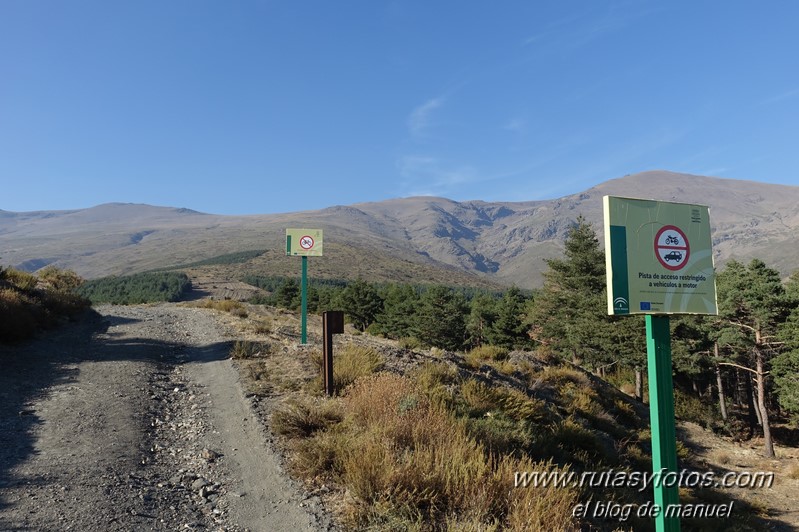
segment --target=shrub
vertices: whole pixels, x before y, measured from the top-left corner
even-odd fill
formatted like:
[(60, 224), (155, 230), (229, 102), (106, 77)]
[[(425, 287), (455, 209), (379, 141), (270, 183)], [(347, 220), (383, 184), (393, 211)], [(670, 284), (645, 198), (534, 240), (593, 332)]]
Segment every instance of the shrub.
[[(428, 403), (418, 389), (417, 385), (409, 378), (389, 373), (381, 373), (363, 379), (352, 387), (348, 392), (345, 399), (347, 410), (355, 420), (364, 425), (372, 423), (391, 423), (402, 410), (404, 416), (413, 410), (407, 406), (412, 398), (416, 409), (423, 410), (427, 408)], [(401, 410), (400, 404), (404, 405)]]
[(308, 402), (295, 402), (287, 404), (275, 411), (272, 416), (271, 426), (276, 433), (293, 438), (306, 438), (318, 431), (342, 420), (342, 414), (338, 404), (330, 401), (319, 404), (315, 404)]
[(413, 350), (416, 349), (420, 349), (422, 346), (422, 342), (418, 338), (412, 337), (403, 337), (398, 340), (398, 344), (400, 348)]
[(453, 366), (443, 362), (427, 362), (414, 372), (414, 380), (419, 383), (422, 390), (429, 390), (435, 388), (441, 385), (451, 385), (458, 381), (458, 370)]
[(500, 389), (498, 395), (498, 401), (504, 413), (512, 419), (519, 421), (531, 421), (540, 422), (548, 420), (551, 416), (547, 405), (544, 401), (526, 396), (524, 393), (514, 389)]
[(69, 270), (61, 270), (53, 266), (47, 266), (36, 274), (43, 285), (55, 291), (63, 293), (72, 293), (78, 289), (85, 281), (73, 271)]
[(590, 387), (590, 381), (588, 376), (582, 371), (564, 366), (548, 366), (536, 376), (553, 387), (560, 388), (569, 382), (581, 388)]
[(197, 305), (201, 308), (204, 308), (216, 310), (224, 312), (228, 312), (235, 315), (240, 315), (243, 311), (244, 317), (248, 315), (242, 303), (238, 301), (228, 300), (224, 300), (204, 299)]
[(588, 463), (610, 458), (607, 447), (602, 443), (597, 432), (585, 426), (574, 418), (570, 417), (562, 420), (554, 426), (549, 442), (557, 447), (560, 451), (552, 449), (553, 454), (559, 454), (565, 458), (572, 458), (572, 461)]
[(0, 281), (0, 341), (16, 341), (30, 337), (37, 329), (52, 326), (61, 319), (70, 317), (84, 309), (89, 302), (74, 293), (73, 288), (80, 282), (80, 278), (73, 272), (63, 272), (54, 268), (49, 268), (44, 270), (44, 278), (42, 279), (28, 273), (12, 269), (3, 269), (3, 277)]
[(674, 407), (675, 417), (684, 421), (689, 421), (694, 422), (707, 429), (712, 429), (719, 417), (717, 413), (715, 403), (701, 400), (695, 396), (688, 394), (678, 388), (674, 388)]
[(38, 283), (38, 279), (35, 275), (22, 271), (14, 269), (7, 269), (5, 277), (7, 282), (13, 287), (22, 292), (29, 292), (35, 289)]
[(428, 399), (437, 404), (448, 405), (452, 405), (454, 401), (454, 385), (459, 379), (458, 371), (454, 366), (441, 362), (427, 362), (412, 373), (412, 377), (417, 384), (421, 393), (425, 394)]
[(34, 309), (33, 302), (18, 291), (10, 288), (0, 288), (0, 340), (7, 341), (14, 341), (23, 339), (31, 336), (36, 329), (37, 325), (37, 319), (32, 310)]
[(460, 386), (460, 396), (469, 410), (470, 415), (475, 416), (481, 416), (496, 408), (498, 401), (498, 395), (493, 388), (482, 383), (474, 379), (468, 379)]
[(520, 456), (536, 442), (529, 425), (512, 419), (503, 412), (497, 412), (487, 414), (478, 418), (472, 418), (468, 420), (468, 429), (470, 434), (490, 452), (496, 455), (511, 455)]
[(236, 341), (233, 346), (230, 352), (231, 359), (246, 359), (263, 357), (271, 353), (272, 348), (271, 344), (264, 342)]
[[(528, 458), (496, 457), (473, 434), (495, 435), (509, 450), (515, 444), (529, 445), (530, 433), (517, 428), (526, 426), (510, 417), (478, 419), (476, 430), (427, 395), (429, 390), (457, 380), (457, 376), (444, 364), (429, 364), (417, 372), (424, 378), (417, 380), (391, 373), (378, 373), (358, 379), (339, 402), (307, 402), (290, 404), (274, 413), (272, 423), (276, 431), (293, 439), (292, 469), (310, 478), (329, 476), (345, 485), (349, 497), (344, 500), (342, 514), (345, 527), (350, 529), (433, 530), (444, 526), (460, 530), (569, 530), (576, 529), (571, 514), (579, 493), (571, 487), (513, 488), (517, 472), (556, 469), (552, 462), (535, 463)], [(518, 419), (530, 419), (539, 415), (520, 405), (530, 403), (534, 412), (539, 406), (520, 393), (502, 389), (492, 390), (475, 381), (467, 381), (467, 395), (474, 401), (491, 400), (513, 412)], [(325, 408), (332, 408), (336, 416), (324, 413)]]
[(335, 387), (339, 390), (342, 390), (362, 377), (372, 374), (383, 366), (383, 357), (376, 351), (368, 347), (364, 347), (353, 344), (349, 344), (334, 352), (334, 361), (333, 366)]
[(732, 458), (726, 451), (720, 451), (714, 454), (714, 458), (716, 462), (722, 465), (727, 465), (732, 462)]
[[(264, 380), (267, 376), (267, 368), (265, 363), (260, 360), (252, 360), (245, 364), (246, 372), (252, 381), (259, 381)], [(251, 391), (261, 397), (263, 388)]]
[(337, 431), (332, 430), (328, 431), (315, 431), (310, 438), (297, 440), (293, 445), (295, 452), (291, 464), (291, 469), (303, 476), (309, 478), (315, 478), (326, 474), (337, 473), (336, 458), (342, 454), (342, 449), (349, 444), (345, 436), (339, 435)]
[(248, 317), (248, 313), (246, 309), (242, 306), (243, 307), (235, 307), (230, 309), (230, 312), (232, 315), (243, 319)]
[(42, 304), (49, 314), (56, 316), (70, 317), (80, 312), (89, 306), (90, 302), (84, 298), (72, 292), (58, 291), (46, 291), (42, 296)]
[(482, 360), (498, 361), (507, 359), (509, 351), (507, 348), (493, 345), (483, 345), (473, 349), (469, 352), (469, 356), (475, 358)]
[[(562, 488), (550, 486), (546, 488), (518, 488), (510, 491), (506, 502), (507, 506), (506, 529), (515, 532), (528, 531), (541, 532), (557, 530), (567, 532), (580, 530), (572, 516), (572, 512), (578, 502), (579, 493), (574, 487)], [(527, 459), (517, 461), (509, 459), (503, 459), (500, 463), (496, 473), (504, 478), (516, 471), (554, 470), (559, 469), (563, 475), (569, 468), (557, 468), (550, 462), (543, 462), (535, 463)]]
[(257, 334), (261, 334), (265, 335), (271, 333), (273, 329), (273, 320), (269, 318), (265, 318), (254, 322), (253, 327), (253, 331)]
[[(357, 441), (353, 441), (348, 453), (338, 461), (344, 482), (357, 498), (374, 506), (390, 503), (397, 513), (408, 516), (418, 512), (434, 523), (446, 515), (457, 515), (461, 519), (484, 526), (499, 523), (516, 530), (552, 530), (543, 524), (571, 522), (571, 510), (576, 500), (576, 492), (567, 488), (512, 490), (515, 471), (540, 469), (541, 465), (506, 457), (499, 461), (491, 457), (484, 446), (470, 436), (467, 426), (441, 407), (426, 401), (415, 383), (408, 378), (385, 374), (379, 374), (356, 384), (345, 399), (353, 418), (363, 425)], [(369, 525), (370, 513), (355, 512), (361, 519), (352, 525)], [(529, 523), (522, 521), (546, 507), (547, 518), (538, 516)], [(414, 408), (402, 408), (412, 402)], [(553, 512), (562, 512), (556, 516), (548, 515)]]

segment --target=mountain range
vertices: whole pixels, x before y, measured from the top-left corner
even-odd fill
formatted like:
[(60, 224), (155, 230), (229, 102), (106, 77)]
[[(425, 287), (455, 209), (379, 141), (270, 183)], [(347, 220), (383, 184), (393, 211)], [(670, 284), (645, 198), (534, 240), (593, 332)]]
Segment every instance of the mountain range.
[[(583, 192), (556, 199), (520, 202), (455, 201), (434, 197), (412, 197), (293, 213), (243, 216), (227, 216), (201, 213), (189, 209), (115, 203), (80, 210), (24, 212), (0, 211), (0, 263), (32, 271), (49, 264), (72, 269), (87, 278), (134, 273), (158, 268), (181, 267), (212, 271), (219, 276), (233, 277), (251, 273), (266, 275), (296, 275), (299, 269), (296, 257), (285, 257), (285, 228), (291, 227), (323, 228), (325, 257), (311, 258), (310, 274), (317, 277), (428, 282), (533, 288), (541, 284), (546, 258), (560, 255), (567, 232), (581, 215), (593, 224), (602, 239), (602, 196), (609, 195), (710, 205), (716, 266), (731, 258), (746, 261), (757, 256), (786, 276), (799, 267), (799, 187), (657, 171), (650, 171), (607, 181)], [(197, 266), (192, 263), (244, 250), (261, 250), (261, 254), (233, 264)]]

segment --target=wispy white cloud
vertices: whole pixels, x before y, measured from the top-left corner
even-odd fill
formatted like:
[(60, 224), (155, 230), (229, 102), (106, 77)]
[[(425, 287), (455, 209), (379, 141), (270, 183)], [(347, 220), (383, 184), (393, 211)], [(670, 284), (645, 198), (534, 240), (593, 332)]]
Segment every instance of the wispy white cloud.
[(547, 174), (538, 176), (547, 179), (535, 179), (530, 186), (517, 188), (515, 200), (527, 200), (553, 198), (576, 192), (583, 182), (598, 184), (610, 178), (640, 171), (658, 168), (673, 168), (670, 164), (664, 163), (663, 150), (683, 140), (690, 133), (690, 128), (669, 128), (665, 127), (639, 136), (631, 136), (614, 149), (608, 150), (588, 161), (581, 160), (573, 163), (566, 162), (555, 166), (547, 166), (544, 170)]
[(798, 97), (799, 97), (799, 88), (797, 88), (777, 94), (758, 102), (758, 105), (769, 105), (781, 102)]
[(546, 177), (546, 170), (557, 160), (569, 161), (574, 152), (583, 149), (591, 139), (583, 134), (574, 134), (553, 145), (549, 145), (545, 150), (537, 149), (511, 163), (497, 165), (489, 169), (482, 169), (474, 164), (454, 161), (439, 157), (427, 155), (406, 155), (399, 158), (396, 164), (400, 179), (399, 195), (425, 195), (442, 196), (454, 199), (473, 199), (480, 195), (484, 200), (494, 196), (498, 199), (531, 199), (526, 197), (519, 197), (515, 191), (520, 188), (526, 190), (529, 182), (537, 183), (538, 188), (547, 182), (538, 178)]
[(678, 172), (696, 175), (715, 176), (722, 176), (731, 170), (729, 167), (720, 165), (731, 159), (730, 152), (733, 148), (726, 145), (711, 145), (704, 149), (697, 152), (670, 165), (669, 169)]
[(434, 157), (411, 155), (399, 158), (397, 165), (402, 181), (403, 195), (449, 195), (463, 185), (480, 181), (480, 174), (474, 167), (467, 164), (453, 164)]
[(598, 8), (593, 8), (580, 12), (550, 23), (542, 30), (527, 37), (522, 40), (522, 45), (548, 46), (559, 49), (572, 50), (583, 47), (602, 37), (622, 30), (640, 18), (652, 15), (663, 10), (663, 7), (643, 7), (637, 2), (620, 2), (607, 9), (605, 13), (600, 13)]
[(435, 110), (439, 108), (444, 104), (444, 97), (438, 97), (429, 100), (414, 109), (410, 114), (408, 118), (407, 123), (409, 130), (414, 136), (418, 136), (424, 134), (427, 129), (431, 126), (431, 117)]

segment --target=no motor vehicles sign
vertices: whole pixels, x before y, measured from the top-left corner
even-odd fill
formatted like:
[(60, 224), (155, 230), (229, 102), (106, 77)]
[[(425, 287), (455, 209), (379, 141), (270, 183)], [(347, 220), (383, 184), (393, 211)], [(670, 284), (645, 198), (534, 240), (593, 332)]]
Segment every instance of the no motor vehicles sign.
[(687, 264), (690, 253), (690, 249), (687, 238), (681, 229), (672, 225), (667, 225), (660, 229), (655, 238), (655, 253), (661, 264), (666, 268), (673, 271), (681, 270)]
[(716, 297), (708, 206), (604, 196), (606, 258), (609, 314), (668, 314), (672, 313), (717, 314)]

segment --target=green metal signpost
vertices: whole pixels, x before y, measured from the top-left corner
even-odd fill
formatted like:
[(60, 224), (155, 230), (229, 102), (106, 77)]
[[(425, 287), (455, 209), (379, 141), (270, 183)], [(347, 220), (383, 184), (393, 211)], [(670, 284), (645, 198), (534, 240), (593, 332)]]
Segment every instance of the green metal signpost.
[(323, 256), (323, 233), (321, 229), (304, 229), (286, 229), (286, 255), (302, 256), (301, 300), (301, 344), (307, 344), (307, 290), (308, 286), (307, 273), (307, 262), (308, 256)]
[(717, 314), (715, 283), (710, 233), (709, 212), (706, 206), (604, 196), (604, 204), (608, 305), (608, 314), (615, 315), (646, 314), (646, 326), (654, 497), (654, 505), (658, 510), (654, 512), (656, 532), (676, 532), (680, 530), (679, 512), (669, 511), (679, 504), (675, 419), (674, 414), (669, 314)]
[[(677, 472), (676, 438), (674, 413), (669, 319), (668, 315), (646, 315), (646, 323), (651, 433), (653, 473), (664, 472)], [(660, 476), (654, 485), (654, 504), (662, 510), (655, 516), (656, 528), (657, 532), (678, 532), (680, 528), (679, 517), (667, 514), (665, 510), (679, 503), (678, 485), (669, 483)]]

